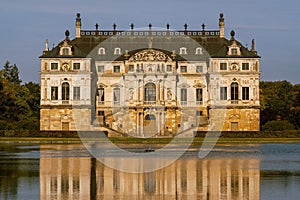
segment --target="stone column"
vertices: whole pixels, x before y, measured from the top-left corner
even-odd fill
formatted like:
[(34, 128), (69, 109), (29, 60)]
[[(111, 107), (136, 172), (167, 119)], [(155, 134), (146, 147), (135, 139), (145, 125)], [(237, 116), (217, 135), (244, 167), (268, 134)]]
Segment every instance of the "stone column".
[(158, 104), (160, 101), (160, 83), (158, 80), (156, 88), (156, 100)]

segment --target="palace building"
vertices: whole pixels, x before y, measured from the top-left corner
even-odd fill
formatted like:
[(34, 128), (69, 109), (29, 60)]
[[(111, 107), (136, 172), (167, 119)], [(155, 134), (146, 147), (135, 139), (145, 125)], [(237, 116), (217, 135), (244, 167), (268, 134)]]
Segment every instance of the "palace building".
[(78, 12), (76, 20), (76, 37), (71, 40), (69, 31), (65, 32), (65, 39), (50, 50), (47, 43), (41, 59), (41, 96), (40, 129), (46, 131), (60, 131), (65, 130), (76, 131), (102, 131), (111, 135), (130, 135), (140, 137), (165, 136), (173, 136), (187, 133), (192, 135), (198, 131), (258, 131), (260, 126), (260, 109), (259, 92), (260, 70), (260, 58), (254, 48), (254, 39), (250, 50), (235, 39), (235, 32), (231, 30), (229, 39), (225, 38), (224, 23), (224, 15), (220, 14), (218, 30), (206, 30), (204, 23), (201, 30), (189, 30), (186, 23), (183, 30), (171, 30), (169, 24), (164, 28), (152, 27), (151, 23), (145, 28), (136, 29), (132, 23), (129, 30), (118, 30), (115, 23), (112, 30), (101, 30), (97, 24), (95, 30), (81, 30), (81, 15)]

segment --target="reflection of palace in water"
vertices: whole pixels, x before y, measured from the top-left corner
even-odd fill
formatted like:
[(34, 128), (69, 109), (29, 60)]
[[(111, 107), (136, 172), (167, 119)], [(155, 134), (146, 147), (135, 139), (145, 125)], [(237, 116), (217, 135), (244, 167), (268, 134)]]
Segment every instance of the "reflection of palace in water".
[(109, 168), (94, 159), (84, 157), (74, 158), (54, 157), (45, 157), (41, 156), (40, 163), (40, 199), (111, 199), (115, 198), (122, 199), (158, 199), (162, 198), (167, 199), (204, 199), (249, 199), (258, 200), (260, 193), (260, 160), (255, 158), (217, 158), (199, 159), (195, 158), (179, 159), (171, 165), (163, 169), (149, 173), (127, 173)]

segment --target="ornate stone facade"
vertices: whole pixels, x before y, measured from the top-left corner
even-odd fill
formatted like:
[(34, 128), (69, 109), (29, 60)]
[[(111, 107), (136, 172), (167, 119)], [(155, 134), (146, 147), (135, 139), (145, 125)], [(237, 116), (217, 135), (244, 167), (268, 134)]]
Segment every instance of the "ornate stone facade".
[(99, 130), (107, 132), (111, 135), (131, 135), (137, 137), (170, 136), (181, 134), (192, 136), (195, 131), (259, 131), (260, 114), (259, 91), (260, 58), (254, 48), (254, 40), (251, 51), (241, 45), (235, 38), (235, 34), (232, 30), (230, 41), (224, 37), (224, 17), (220, 15), (220, 30), (214, 31), (199, 30), (191, 31), (187, 30), (187, 25), (185, 31), (171, 31), (169, 28), (157, 31), (149, 29), (136, 31), (132, 29), (128, 31), (98, 31), (87, 31), (81, 30), (81, 21), (79, 13), (76, 19), (76, 38), (71, 41), (67, 30), (65, 40), (51, 50), (48, 49), (48, 43), (41, 59), (41, 130)]

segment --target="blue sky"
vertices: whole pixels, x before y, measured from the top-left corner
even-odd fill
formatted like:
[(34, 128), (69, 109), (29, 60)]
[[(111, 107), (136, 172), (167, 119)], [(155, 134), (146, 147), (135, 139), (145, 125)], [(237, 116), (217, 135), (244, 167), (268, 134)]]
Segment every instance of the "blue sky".
[(96, 22), (104, 29), (112, 29), (112, 24), (116, 23), (119, 29), (129, 29), (129, 25), (133, 22), (136, 27), (146, 27), (150, 22), (157, 27), (164, 27), (169, 22), (172, 29), (183, 29), (183, 23), (189, 24), (189, 29), (201, 29), (201, 24), (205, 23), (207, 29), (218, 29), (218, 23), (219, 13), (224, 13), (225, 21), (225, 35), (229, 39), (231, 30), (235, 30), (237, 39), (243, 44), (250, 47), (252, 38), (255, 38), (256, 49), (261, 57), (261, 79), (265, 81), (274, 80), (287, 80), (293, 83), (300, 83), (300, 61), (298, 52), (300, 48), (300, 0), (253, 0), (249, 1), (241, 0), (212, 1), (206, 0), (154, 0), (150, 1), (132, 0), (116, 0), (112, 1), (94, 0), (42, 0), (13, 0), (7, 1), (3, 0), (0, 4), (0, 23), (1, 27), (0, 38), (0, 63), (2, 67), (7, 60), (19, 67), (21, 79), (26, 82), (32, 81), (39, 82), (39, 57), (43, 51), (46, 38), (49, 39), (50, 46), (63, 40), (65, 30), (70, 29), (72, 39), (75, 34), (75, 17), (77, 12), (81, 12), (83, 29), (93, 29)]

